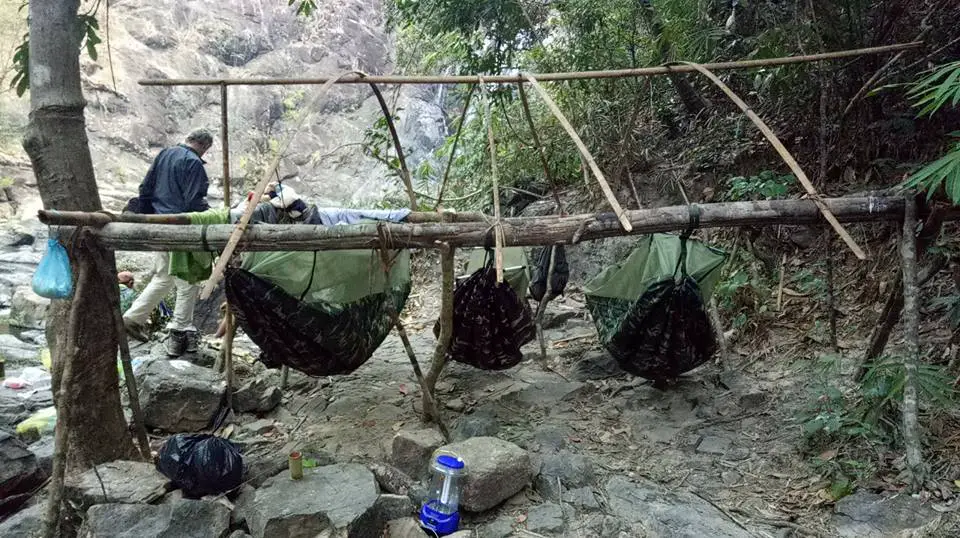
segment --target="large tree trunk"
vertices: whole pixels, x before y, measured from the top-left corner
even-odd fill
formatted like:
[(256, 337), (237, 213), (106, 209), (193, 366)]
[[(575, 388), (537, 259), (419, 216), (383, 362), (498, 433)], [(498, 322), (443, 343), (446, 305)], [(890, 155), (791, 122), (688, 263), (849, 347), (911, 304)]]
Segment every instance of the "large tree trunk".
[[(79, 0), (31, 0), (29, 4), (31, 107), (29, 126), (23, 145), (31, 160), (44, 207), (53, 209), (93, 211), (102, 210), (85, 130), (84, 108), (86, 104), (81, 91), (79, 60), (81, 29), (78, 23)], [(104, 251), (100, 256), (112, 266), (109, 272), (95, 270), (95, 261), (86, 249), (78, 249), (71, 260), (75, 274), (80, 266), (88, 268), (89, 282), (97, 290), (83, 306), (74, 341), (67, 343), (68, 315), (72, 300), (54, 300), (50, 308), (47, 330), (53, 364), (53, 394), (59, 394), (59, 384), (65, 361), (72, 361), (73, 380), (63, 393), (69, 418), (68, 444), (71, 448), (68, 469), (79, 470), (98, 463), (134, 456), (134, 448), (121, 408), (116, 362), (118, 343), (108, 294), (117, 292), (117, 281), (106, 281), (106, 277), (116, 272), (113, 253)], [(61, 237), (70, 252), (69, 237)]]

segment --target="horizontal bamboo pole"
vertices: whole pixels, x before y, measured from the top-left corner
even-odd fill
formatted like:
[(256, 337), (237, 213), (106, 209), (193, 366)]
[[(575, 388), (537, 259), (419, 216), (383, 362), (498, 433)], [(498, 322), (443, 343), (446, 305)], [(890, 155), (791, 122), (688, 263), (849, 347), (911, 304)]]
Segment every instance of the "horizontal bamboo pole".
[[(771, 67), (902, 51), (920, 47), (923, 41), (808, 55), (752, 60), (711, 63), (702, 65), (712, 71)], [(145, 86), (211, 86), (250, 85), (317, 85), (327, 83), (331, 77), (310, 78), (259, 78), (237, 79), (143, 79), (137, 82)], [(659, 76), (675, 73), (694, 72), (693, 68), (687, 65), (673, 65), (632, 69), (532, 74), (538, 81), (551, 81)], [(341, 77), (336, 84), (467, 84), (480, 82), (480, 75), (457, 75), (453, 76), (431, 75), (373, 75), (357, 74)], [(520, 75), (482, 76), (485, 83), (515, 83), (524, 82), (524, 77)]]
[[(189, 214), (159, 214), (111, 213), (106, 211), (92, 212), (40, 210), (38, 214), (41, 222), (46, 225), (69, 226), (87, 226), (98, 227), (115, 222), (126, 223), (191, 225)], [(475, 222), (488, 220), (486, 216), (479, 212), (444, 213), (434, 212), (411, 212), (403, 222), (412, 223), (443, 222)]]
[[(304, 251), (379, 248), (379, 230), (382, 226), (390, 242), (387, 248), (436, 248), (443, 243), (463, 247), (492, 245), (491, 226), (484, 222), (407, 224), (379, 223), (327, 227), (308, 225), (281, 225), (259, 224), (248, 226), (238, 244), (239, 251)], [(594, 240), (609, 237), (681, 230), (688, 226), (690, 212), (687, 205), (625, 212), (633, 227), (632, 232), (626, 232), (612, 213), (563, 217), (523, 217), (503, 219), (504, 246), (526, 246), (573, 243), (577, 240)], [(714, 203), (701, 205), (700, 228), (770, 225), (791, 225), (824, 223), (822, 214), (814, 201), (801, 199), (754, 202)], [(203, 251), (202, 226), (123, 223), (110, 223), (97, 230), (96, 235), (104, 246), (116, 250), (145, 251)], [(894, 221), (901, 220), (904, 208), (903, 197), (826, 198), (822, 200), (840, 222)], [(223, 249), (234, 227), (230, 225), (209, 225), (206, 231), (206, 242), (213, 250)], [(954, 211), (949, 217), (952, 221), (960, 217), (960, 211)]]

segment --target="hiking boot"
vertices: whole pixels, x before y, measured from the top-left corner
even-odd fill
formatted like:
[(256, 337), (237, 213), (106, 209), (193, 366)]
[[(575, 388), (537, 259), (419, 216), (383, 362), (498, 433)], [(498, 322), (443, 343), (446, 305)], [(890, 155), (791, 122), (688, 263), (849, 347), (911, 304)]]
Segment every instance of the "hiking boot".
[(188, 334), (184, 331), (174, 330), (170, 330), (166, 344), (166, 352), (169, 357), (178, 357), (182, 355), (187, 351), (188, 343)]
[(146, 342), (150, 340), (143, 325), (139, 324), (125, 318), (123, 321), (125, 331), (127, 335), (141, 342)]
[(184, 331), (185, 336), (186, 340), (186, 346), (185, 353), (197, 353), (198, 349), (199, 339), (200, 341), (199, 335), (197, 331)]

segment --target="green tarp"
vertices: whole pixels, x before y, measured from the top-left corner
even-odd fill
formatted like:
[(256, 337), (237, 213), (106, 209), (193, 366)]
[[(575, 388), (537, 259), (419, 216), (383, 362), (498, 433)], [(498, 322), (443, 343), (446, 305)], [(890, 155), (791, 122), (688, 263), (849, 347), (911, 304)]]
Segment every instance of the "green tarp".
[[(606, 268), (585, 284), (584, 291), (588, 295), (636, 301), (653, 284), (665, 279), (672, 278), (675, 274), (680, 253), (680, 240), (677, 235), (667, 234), (652, 234), (641, 239), (630, 255), (622, 262)], [(720, 250), (713, 248), (691, 239), (687, 241), (687, 251), (686, 264), (687, 272), (697, 283), (704, 301), (708, 301), (720, 277), (720, 269), (725, 259), (725, 254)]]
[[(507, 247), (502, 249), (503, 257), (504, 279), (521, 299), (527, 296), (527, 290), (530, 280), (529, 264), (523, 247)], [(460, 278), (465, 278), (483, 267), (487, 255), (486, 248), (474, 248), (470, 253), (466, 269), (466, 274)], [(494, 250), (490, 250), (490, 255), (492, 258)]]
[(408, 286), (410, 282), (410, 252), (402, 249), (394, 261), (388, 281), (382, 267), (380, 255), (376, 250), (339, 250), (335, 251), (301, 252), (250, 252), (243, 255), (242, 268), (278, 286), (290, 295), (309, 304), (323, 303), (337, 305), (353, 303), (367, 296)]

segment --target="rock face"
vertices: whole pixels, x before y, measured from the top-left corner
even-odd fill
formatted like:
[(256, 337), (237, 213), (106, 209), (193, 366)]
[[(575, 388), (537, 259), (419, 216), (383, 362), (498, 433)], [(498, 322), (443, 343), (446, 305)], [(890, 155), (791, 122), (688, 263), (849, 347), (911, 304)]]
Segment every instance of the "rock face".
[(560, 494), (558, 482), (566, 489), (572, 489), (592, 485), (595, 478), (593, 465), (591, 461), (583, 455), (575, 454), (567, 450), (562, 450), (557, 453), (544, 455), (539, 474), (536, 479), (537, 490), (547, 499), (556, 500)]
[(181, 360), (152, 360), (143, 364), (136, 372), (139, 389), (140, 400), (144, 415), (144, 420), (147, 426), (173, 433), (199, 431), (209, 426), (221, 404), (226, 385), (221, 376), (212, 370)]
[(439, 432), (431, 429), (420, 429), (409, 431), (402, 431), (397, 433), (392, 442), (392, 464), (415, 480), (420, 480), (429, 476), (430, 459), (434, 451), (444, 444), (445, 440)]
[(378, 536), (375, 506), (378, 500), (378, 488), (373, 474), (364, 466), (357, 464), (337, 464), (305, 470), (303, 478), (299, 480), (291, 480), (285, 471), (268, 480), (241, 509), (251, 534), (255, 538), (315, 536), (327, 530), (333, 531), (338, 536), (358, 537)]
[(4, 521), (0, 522), (0, 536), (6, 537), (27, 538), (40, 538), (43, 536), (46, 507), (46, 503), (37, 503), (14, 514)]
[(634, 483), (623, 477), (617, 476), (606, 482), (605, 488), (610, 507), (614, 514), (624, 521), (639, 527), (646, 532), (642, 535), (681, 537), (692, 537), (709, 536), (715, 538), (750, 538), (750, 534), (732, 522), (720, 511), (700, 498), (688, 493), (670, 491), (648, 482)]
[(247, 382), (234, 392), (233, 399), (234, 411), (242, 413), (252, 412), (253, 413), (265, 413), (270, 411), (280, 404), (283, 395), (279, 387), (270, 384), (269, 381), (261, 377), (258, 377)]
[(50, 303), (50, 300), (35, 294), (29, 286), (23, 286), (16, 289), (11, 300), (10, 324), (18, 327), (34, 329), (40, 329), (44, 328), (47, 309)]
[(919, 531), (927, 527), (936, 527), (941, 516), (929, 506), (906, 494), (889, 497), (869, 492), (857, 492), (842, 499), (837, 503), (833, 520), (838, 536), (873, 538), (900, 536), (917, 536), (926, 535)]
[(92, 506), (87, 513), (79, 534), (80, 538), (103, 538), (125, 536), (145, 538), (224, 538), (228, 534), (230, 526), (230, 510), (221, 503), (180, 499), (170, 503), (158, 505), (130, 504), (101, 504)]
[(96, 473), (92, 468), (78, 476), (67, 479), (65, 483), (65, 496), (87, 508), (95, 504), (133, 504), (150, 502), (163, 496), (167, 489), (168, 480), (156, 470), (153, 464), (144, 462), (124, 461), (114, 461), (97, 466)]
[(471, 512), (481, 512), (491, 509), (523, 489), (530, 481), (532, 477), (530, 457), (526, 451), (512, 443), (491, 437), (475, 437), (465, 441), (444, 446), (441, 450), (448, 450), (458, 455), (465, 461), (467, 476), (462, 490), (461, 505), (464, 510)]
[(8, 432), (0, 430), (0, 516), (3, 512), (3, 501), (8, 498), (29, 492), (43, 481), (44, 475), (37, 462), (35, 455), (18, 439)]

